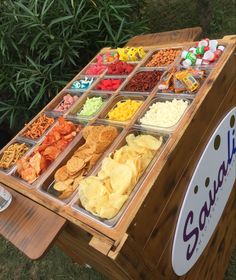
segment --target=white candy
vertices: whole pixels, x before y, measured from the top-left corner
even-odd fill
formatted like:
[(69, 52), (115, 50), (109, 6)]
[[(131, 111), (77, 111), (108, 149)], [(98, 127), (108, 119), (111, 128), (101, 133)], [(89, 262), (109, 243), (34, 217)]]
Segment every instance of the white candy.
[(188, 101), (173, 99), (172, 101), (158, 102), (155, 103), (150, 106), (149, 109), (145, 114), (140, 120), (140, 123), (144, 125), (149, 125), (161, 127), (171, 127), (177, 123), (185, 111), (188, 105)]

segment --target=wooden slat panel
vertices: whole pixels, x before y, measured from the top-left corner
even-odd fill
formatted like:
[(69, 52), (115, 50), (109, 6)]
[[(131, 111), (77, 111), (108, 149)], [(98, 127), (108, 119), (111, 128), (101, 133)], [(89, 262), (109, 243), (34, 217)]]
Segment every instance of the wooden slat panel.
[(202, 28), (200, 27), (195, 27), (193, 28), (188, 28), (177, 30), (165, 32), (155, 33), (136, 36), (130, 39), (126, 45), (129, 46), (145, 46), (160, 45), (173, 42), (174, 43), (190, 42), (194, 41), (200, 37), (202, 33)]
[[(236, 184), (235, 183), (228, 202), (212, 237), (202, 255), (192, 269), (184, 276), (180, 279), (188, 280), (193, 280), (202, 279), (209, 280), (213, 279), (222, 280), (233, 249), (236, 243), (236, 234), (235, 236), (236, 228), (236, 190), (235, 192)], [(174, 234), (175, 226), (178, 216), (176, 212), (175, 216), (169, 225), (168, 229), (164, 228), (159, 224), (158, 226), (162, 231), (171, 233), (169, 240), (165, 239), (166, 246), (159, 261), (156, 265), (156, 272), (161, 274), (169, 280), (174, 280), (179, 279), (173, 272), (171, 264), (172, 245)], [(170, 201), (165, 213), (169, 213), (177, 202), (182, 200), (181, 192), (185, 194), (184, 188), (187, 184), (189, 180), (191, 167), (193, 167), (197, 156), (204, 147), (204, 144), (212, 133), (212, 129), (209, 129), (200, 144), (200, 146), (193, 155), (193, 158), (190, 169), (188, 168), (178, 185), (178, 187), (174, 197)], [(236, 98), (235, 94), (236, 86), (236, 79), (235, 79), (217, 113), (210, 124), (211, 128), (215, 127), (232, 105), (236, 104)], [(154, 257), (154, 253), (153, 249), (158, 247), (157, 242), (160, 248), (161, 241), (156, 237), (155, 241), (150, 239), (148, 246), (146, 248), (147, 252)]]
[(8, 240), (28, 257), (34, 260), (40, 258), (44, 254), (65, 224), (66, 220), (58, 215), (34, 202), (13, 190), (5, 186), (6, 189), (12, 193), (13, 200), (10, 206), (4, 211), (0, 213), (0, 234)]
[[(177, 190), (178, 198), (175, 189), (185, 169), (198, 145), (203, 134), (208, 128), (209, 124), (223, 99), (235, 76), (235, 71), (232, 71), (235, 61), (233, 53), (228, 60), (220, 74), (216, 73), (209, 81), (209, 85), (211, 89), (208, 93), (204, 101), (199, 109), (196, 113), (191, 123), (179, 141), (175, 149), (172, 153), (167, 155), (167, 162), (155, 182), (147, 197), (135, 218), (128, 231), (128, 234), (136, 240), (141, 249), (144, 247), (148, 240), (152, 238), (159, 242), (161, 246), (167, 245), (162, 241), (166, 239), (166, 232), (169, 232), (169, 225), (174, 225), (173, 224), (177, 211), (185, 190)], [(169, 202), (169, 200), (175, 200), (175, 203), (168, 210), (165, 208)], [(154, 255), (157, 260), (164, 249), (163, 246), (162, 250), (158, 250)], [(198, 103), (197, 106), (199, 106), (201, 101), (202, 96), (197, 96), (194, 102)], [(179, 134), (184, 129), (181, 126), (174, 134)], [(192, 160), (193, 164), (197, 164), (197, 159)], [(188, 151), (188, 157), (182, 156)], [(152, 251), (154, 251), (153, 244), (150, 244)], [(151, 260), (146, 256), (145, 260)], [(152, 219), (148, 219), (145, 217), (152, 217)], [(228, 71), (228, 75), (224, 74)], [(151, 265), (155, 265), (154, 261)], [(203, 94), (206, 92), (200, 92)]]
[(88, 233), (73, 224), (69, 223), (67, 227), (62, 231), (57, 240), (56, 244), (68, 255), (75, 261), (82, 265), (88, 264), (108, 277), (113, 280), (131, 280), (132, 278), (128, 275), (128, 271), (127, 271), (116, 262), (115, 262), (110, 258), (106, 256), (92, 247), (88, 245), (91, 240), (92, 236)]

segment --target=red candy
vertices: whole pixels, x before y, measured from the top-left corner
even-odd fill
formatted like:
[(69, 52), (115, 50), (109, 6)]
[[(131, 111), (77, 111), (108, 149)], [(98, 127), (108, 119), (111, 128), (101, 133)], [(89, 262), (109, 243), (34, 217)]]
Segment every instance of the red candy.
[(114, 91), (118, 89), (122, 82), (122, 79), (105, 79), (101, 80), (98, 84), (95, 89), (99, 90), (110, 91)]
[(131, 73), (134, 68), (135, 67), (131, 64), (125, 62), (119, 61), (117, 61), (108, 65), (108, 69), (107, 74), (112, 75), (126, 75), (130, 73)]
[(107, 67), (103, 64), (99, 62), (98, 63), (92, 64), (89, 66), (85, 73), (87, 75), (98, 75), (102, 73)]
[(135, 74), (126, 86), (125, 89), (126, 91), (139, 92), (148, 92), (152, 91), (159, 81), (163, 72), (155, 70), (153, 71), (142, 71)]

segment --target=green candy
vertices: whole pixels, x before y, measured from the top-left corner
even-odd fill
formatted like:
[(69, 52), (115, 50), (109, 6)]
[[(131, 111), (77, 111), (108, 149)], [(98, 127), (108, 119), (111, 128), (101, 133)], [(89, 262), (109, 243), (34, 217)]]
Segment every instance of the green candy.
[(97, 112), (102, 105), (103, 105), (103, 101), (101, 97), (93, 97), (91, 98), (87, 98), (85, 103), (84, 103), (83, 107), (81, 111), (77, 113), (77, 115), (82, 116), (90, 116)]

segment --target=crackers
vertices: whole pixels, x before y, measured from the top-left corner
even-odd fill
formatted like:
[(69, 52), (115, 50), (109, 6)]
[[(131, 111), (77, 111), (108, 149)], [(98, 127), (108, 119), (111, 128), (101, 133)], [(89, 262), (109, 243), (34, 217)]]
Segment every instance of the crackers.
[(101, 156), (105, 151), (108, 148), (118, 135), (118, 130), (114, 127), (110, 126), (98, 125), (96, 126), (89, 126), (85, 127), (82, 131), (83, 138), (85, 139), (85, 143), (76, 150), (71, 158), (67, 162), (66, 164), (58, 169), (54, 175), (55, 183), (53, 187), (56, 190), (60, 193), (59, 199), (65, 199), (69, 197), (79, 186), (80, 182), (89, 172), (95, 165)]

